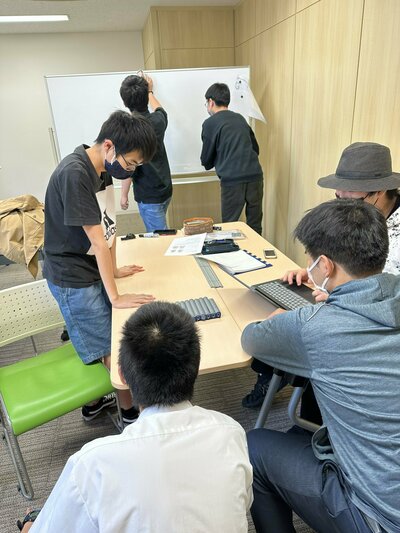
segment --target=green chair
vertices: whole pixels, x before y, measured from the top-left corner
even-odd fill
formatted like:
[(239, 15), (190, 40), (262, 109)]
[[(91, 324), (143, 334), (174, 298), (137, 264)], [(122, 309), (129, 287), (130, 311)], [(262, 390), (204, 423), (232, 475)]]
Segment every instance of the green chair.
[[(100, 363), (84, 365), (70, 342), (57, 348), (0, 368), (0, 426), (15, 468), (19, 484), (19, 489), (25, 498), (32, 499), (34, 494), (18, 442), (17, 437), (26, 432), (78, 408), (85, 404), (113, 391), (108, 370)], [(46, 281), (42, 280), (0, 291), (0, 347), (30, 336), (36, 353), (36, 347), (32, 335), (58, 327), (63, 327), (64, 321), (56, 302), (48, 289)]]

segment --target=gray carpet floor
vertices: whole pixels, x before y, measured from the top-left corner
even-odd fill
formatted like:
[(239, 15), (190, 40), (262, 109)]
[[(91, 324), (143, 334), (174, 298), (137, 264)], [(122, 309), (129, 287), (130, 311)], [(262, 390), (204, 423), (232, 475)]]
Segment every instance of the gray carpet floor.
[[(0, 533), (14, 533), (16, 529), (16, 520), (24, 515), (28, 506), (39, 507), (43, 505), (57, 480), (69, 456), (78, 450), (86, 443), (96, 438), (117, 433), (106, 413), (86, 424), (81, 417), (79, 409), (19, 437), (19, 441), (35, 493), (34, 502), (27, 502), (17, 490), (17, 481), (11, 460), (4, 444), (0, 446)], [(244, 409), (241, 405), (241, 399), (254, 385), (255, 375), (250, 368), (245, 368), (200, 376), (197, 381), (193, 403), (203, 407), (223, 412), (236, 420), (247, 430), (253, 428), (257, 417), (257, 411)], [(276, 396), (273, 407), (267, 423), (267, 427), (284, 431), (290, 426), (286, 409), (291, 387), (287, 387)], [(17, 265), (0, 266), (0, 290), (12, 286), (32, 281), (25, 267)], [(6, 365), (21, 358), (34, 355), (30, 339), (26, 339), (0, 349), (0, 365)], [(48, 350), (61, 344), (60, 331), (53, 330), (36, 336), (36, 340), (39, 353)], [(296, 532), (307, 533), (311, 531), (302, 521), (295, 517)], [(249, 516), (249, 532), (256, 531)]]

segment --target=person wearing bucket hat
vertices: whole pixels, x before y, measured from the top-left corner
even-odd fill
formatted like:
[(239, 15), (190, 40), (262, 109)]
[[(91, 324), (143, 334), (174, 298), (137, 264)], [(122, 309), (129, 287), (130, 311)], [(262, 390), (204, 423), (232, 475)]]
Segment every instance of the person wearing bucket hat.
[(390, 149), (383, 145), (371, 142), (356, 142), (347, 147), (343, 152), (335, 173), (319, 179), (318, 186), (334, 189), (337, 199), (348, 198), (358, 198), (374, 205), (383, 213), (387, 222), (389, 238), (389, 252), (385, 266), (384, 272), (400, 274), (400, 196), (399, 192), (400, 184), (400, 173), (392, 172), (392, 162)]
[[(335, 173), (319, 179), (318, 185), (325, 188), (335, 189), (336, 199), (349, 198), (359, 199), (376, 206), (385, 216), (388, 229), (389, 241), (389, 251), (383, 272), (400, 275), (400, 196), (398, 188), (400, 187), (400, 173), (392, 172), (392, 162), (390, 149), (383, 145), (371, 142), (357, 142), (346, 147), (342, 153), (338, 166)], [(242, 398), (242, 406), (248, 408), (257, 408), (261, 406), (267, 391), (272, 375), (272, 368), (257, 360), (253, 360), (252, 368), (258, 375), (254, 388)], [(302, 417), (319, 424), (321, 419), (318, 407), (316, 405), (312, 391), (309, 386), (303, 394), (301, 412)], [(283, 280), (291, 284), (295, 282), (299, 285), (309, 279), (309, 274), (305, 268), (285, 273)], [(328, 296), (327, 292), (317, 290), (313, 293), (317, 302), (326, 300)]]

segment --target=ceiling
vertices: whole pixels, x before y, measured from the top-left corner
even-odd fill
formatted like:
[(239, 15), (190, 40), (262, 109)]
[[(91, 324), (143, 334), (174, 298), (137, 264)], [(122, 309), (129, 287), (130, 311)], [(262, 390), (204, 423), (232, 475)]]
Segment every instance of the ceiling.
[(0, 15), (30, 15), (53, 14), (67, 14), (71, 19), (67, 22), (7, 24), (0, 24), (0, 34), (33, 33), (84, 32), (113, 31), (142, 31), (151, 6), (181, 6), (200, 5), (224, 6), (237, 4), (239, 0), (94, 0), (0, 0)]

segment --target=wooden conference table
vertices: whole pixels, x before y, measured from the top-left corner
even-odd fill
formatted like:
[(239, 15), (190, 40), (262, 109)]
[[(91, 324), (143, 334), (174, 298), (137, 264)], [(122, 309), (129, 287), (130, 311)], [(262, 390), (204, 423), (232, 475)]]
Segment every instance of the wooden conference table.
[[(209, 262), (222, 284), (223, 288), (211, 288), (193, 256), (163, 256), (173, 239), (182, 236), (179, 231), (176, 236), (161, 236), (157, 238), (138, 238), (131, 240), (117, 242), (117, 261), (119, 266), (127, 264), (137, 264), (144, 267), (145, 271), (126, 278), (116, 280), (119, 292), (145, 293), (154, 295), (156, 299), (172, 302), (203, 297), (213, 298), (221, 311), (221, 318), (197, 322), (201, 335), (201, 354), (200, 373), (202, 374), (247, 366), (252, 359), (242, 349), (240, 341), (242, 331), (248, 323), (266, 318), (275, 308), (263, 298), (249, 290), (223, 271), (218, 265)], [(279, 278), (287, 271), (298, 268), (296, 264), (275, 248), (278, 258), (270, 260), (273, 266), (239, 275), (240, 279), (249, 285)], [(111, 381), (115, 388), (122, 389), (128, 388), (120, 381), (117, 365), (120, 335), (122, 326), (134, 310), (130, 309), (113, 309), (112, 324)], [(243, 222), (223, 223), (222, 230), (239, 229), (247, 238), (236, 241), (241, 249), (245, 249), (259, 257), (263, 258), (263, 249), (274, 247)]]

